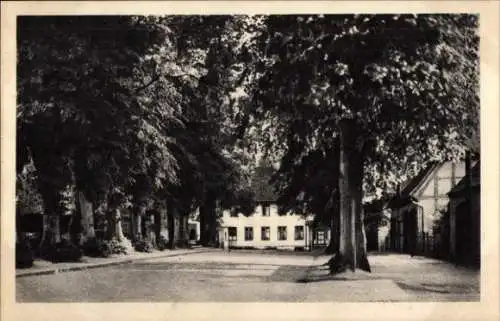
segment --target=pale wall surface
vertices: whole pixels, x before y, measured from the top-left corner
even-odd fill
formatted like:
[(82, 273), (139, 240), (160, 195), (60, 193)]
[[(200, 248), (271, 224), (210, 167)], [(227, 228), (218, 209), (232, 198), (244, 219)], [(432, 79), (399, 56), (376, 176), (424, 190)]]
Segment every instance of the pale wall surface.
[[(310, 235), (305, 235), (307, 231), (306, 226), (306, 221), (302, 216), (294, 214), (278, 215), (277, 206), (271, 204), (270, 211), (270, 216), (262, 216), (262, 206), (258, 205), (253, 215), (247, 217), (239, 213), (237, 217), (232, 217), (229, 211), (223, 211), (222, 227), (237, 227), (237, 238), (236, 242), (230, 244), (233, 246), (249, 246), (258, 248), (273, 247), (301, 247), (306, 246), (306, 241), (309, 242)], [(278, 226), (287, 226), (287, 240), (278, 240)], [(304, 226), (304, 240), (295, 240), (295, 226)], [(261, 229), (264, 225), (270, 227), (270, 240), (261, 240)], [(245, 241), (245, 227), (253, 227), (253, 240)]]

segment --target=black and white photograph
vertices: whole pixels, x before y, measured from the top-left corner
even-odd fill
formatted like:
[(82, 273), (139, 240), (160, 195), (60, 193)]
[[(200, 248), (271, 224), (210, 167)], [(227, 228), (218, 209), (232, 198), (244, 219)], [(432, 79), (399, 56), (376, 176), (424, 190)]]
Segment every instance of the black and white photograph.
[(481, 302), (485, 211), (481, 176), (488, 151), (480, 147), (484, 139), (480, 82), (480, 14), (459, 12), (419, 13), (161, 14), (28, 14), (16, 16), (15, 141), (15, 233), (11, 233), (15, 244), (15, 303), (254, 303)]

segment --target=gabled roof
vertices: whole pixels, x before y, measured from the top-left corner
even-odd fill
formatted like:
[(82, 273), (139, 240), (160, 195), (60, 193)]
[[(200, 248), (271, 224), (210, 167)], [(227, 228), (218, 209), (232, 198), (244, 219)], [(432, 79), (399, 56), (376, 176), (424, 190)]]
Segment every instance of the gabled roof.
[(418, 197), (420, 193), (419, 194), (419, 190), (426, 182), (441, 166), (441, 164), (434, 162), (428, 165), (423, 169), (412, 179), (411, 179), (406, 183), (401, 192), (401, 196)]
[(436, 162), (430, 163), (423, 169), (414, 177), (408, 180), (403, 186), (402, 190), (392, 198), (387, 207), (396, 208), (405, 204), (406, 204), (412, 200), (417, 200), (421, 193), (420, 189), (425, 185), (428, 180), (441, 166), (441, 164)]
[[(471, 187), (479, 187), (480, 185), (480, 162), (478, 162), (472, 167), (471, 172)], [(457, 185), (452, 188), (448, 194), (450, 196), (454, 196), (464, 192), (465, 191), (467, 182), (466, 181), (466, 177), (463, 177), (458, 183)]]

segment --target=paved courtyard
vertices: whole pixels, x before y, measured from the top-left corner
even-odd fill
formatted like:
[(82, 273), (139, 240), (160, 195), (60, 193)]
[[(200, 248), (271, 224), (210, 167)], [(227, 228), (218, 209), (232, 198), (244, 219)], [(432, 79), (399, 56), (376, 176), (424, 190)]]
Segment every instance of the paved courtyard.
[(27, 276), (16, 279), (17, 287), (16, 296), (18, 302), (221, 302), (313, 302), (324, 301), (358, 302), (381, 301), (391, 302), (400, 301), (470, 301), (479, 300), (479, 272), (457, 267), (441, 261), (404, 255), (371, 255), (369, 259), (374, 273), (359, 273), (331, 278), (322, 264), (328, 260), (326, 256), (315, 257), (307, 253), (265, 253), (258, 251), (235, 251), (229, 252), (215, 251), (144, 260), (127, 264), (47, 275)]

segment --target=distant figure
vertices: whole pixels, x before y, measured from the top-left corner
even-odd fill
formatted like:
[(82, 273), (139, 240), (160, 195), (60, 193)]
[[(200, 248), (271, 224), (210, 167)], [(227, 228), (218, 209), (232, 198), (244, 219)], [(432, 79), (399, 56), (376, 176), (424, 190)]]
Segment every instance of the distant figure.
[(224, 250), (229, 252), (230, 250), (230, 248), (228, 238), (227, 231), (225, 231), (224, 234), (224, 239), (222, 241)]

